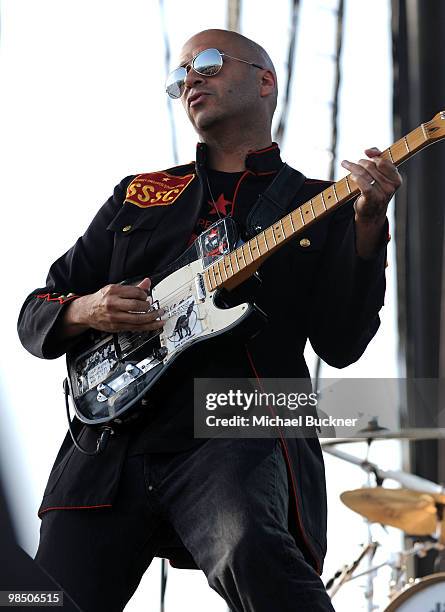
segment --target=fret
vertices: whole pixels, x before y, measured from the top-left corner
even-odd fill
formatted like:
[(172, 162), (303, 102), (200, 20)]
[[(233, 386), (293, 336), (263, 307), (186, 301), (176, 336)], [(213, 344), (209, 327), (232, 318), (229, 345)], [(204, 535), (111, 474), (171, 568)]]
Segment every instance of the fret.
[(406, 155), (406, 151), (405, 144), (402, 140), (400, 140), (393, 144), (391, 149), (392, 153), (391, 158), (389, 158), (389, 152), (386, 156), (384, 155), (382, 156), (386, 159), (390, 159), (391, 163), (396, 163)]
[(391, 151), (391, 147), (387, 148), (388, 154), (392, 163), (394, 164), (394, 159)]
[(277, 244), (279, 244), (282, 240), (282, 234), (279, 222), (278, 224), (273, 226), (272, 230), (274, 234)]
[(220, 260), (217, 262), (216, 263), (217, 269), (219, 272), (221, 280), (227, 280), (228, 277), (224, 265), (221, 266), (222, 261)]
[(218, 269), (221, 273), (221, 276), (222, 280), (226, 280), (229, 278), (229, 274), (228, 276), (226, 266), (225, 262), (225, 259), (224, 257), (218, 261)]
[(250, 259), (249, 261), (249, 253), (247, 247), (247, 243), (246, 243), (242, 245), (243, 257), (247, 267), (251, 262), (252, 260)]
[(276, 238), (272, 227), (268, 228), (271, 232), (274, 244), (272, 245), (274, 246), (278, 245), (277, 244)]
[(320, 195), (325, 212), (327, 209), (327, 208), (325, 200), (324, 193), (323, 190), (320, 194)]
[[(256, 252), (255, 255), (255, 260), (257, 257), (257, 253), (260, 255), (261, 255), (258, 244), (257, 237), (253, 237), (249, 242), (249, 244), (253, 245), (251, 247), (251, 252)], [(254, 245), (254, 240), (257, 243), (255, 244)]]
[(308, 202), (301, 205), (300, 208), (302, 211), (302, 213), (306, 223), (310, 221), (315, 218), (315, 214), (314, 216), (310, 203), (311, 202)]
[(218, 261), (213, 264), (213, 266), (216, 279), (217, 277), (217, 282), (220, 283), (223, 279), (221, 272), (221, 270), (219, 266), (219, 262)]
[(292, 231), (292, 233), (295, 233), (296, 230), (295, 229), (292, 217), (292, 214), (289, 214), (288, 216), (290, 220)]
[(316, 217), (324, 213), (324, 208), (322, 198), (318, 195), (311, 199), (311, 203), (314, 215)]
[(303, 227), (303, 224), (301, 220), (301, 216), (299, 213), (299, 209), (296, 209), (289, 214), (292, 216), (293, 223), (295, 227), (296, 231), (297, 231)]
[(218, 284), (218, 282), (216, 278), (216, 274), (215, 272), (214, 265), (213, 265), (208, 269), (212, 271), (213, 275), (214, 287), (216, 288)]
[(292, 235), (292, 229), (289, 223), (289, 220), (287, 215), (281, 219), (281, 223), (284, 237), (286, 239)]
[(238, 253), (237, 258), (238, 262), (241, 262), (243, 259), (241, 269), (247, 266), (247, 263), (245, 259), (243, 248), (243, 246), (236, 248), (236, 252)]
[(349, 193), (346, 182), (343, 178), (336, 183), (336, 192), (338, 200), (341, 201), (348, 199)]
[(406, 147), (407, 152), (409, 153), (411, 152), (408, 143), (406, 136), (404, 136), (403, 139), (404, 143)]
[(311, 198), (310, 203), (310, 205), (312, 213), (314, 218), (316, 218), (317, 215), (316, 215), (313, 205), (313, 201)]
[(425, 141), (429, 140), (428, 139), (428, 135), (426, 131), (424, 123), (422, 123), (420, 127), (421, 127), (422, 131)]
[(203, 274), (204, 280), (204, 282), (209, 292), (210, 290), (210, 293), (213, 289), (208, 270), (205, 270)]
[(231, 257), (232, 268), (233, 270), (233, 264), (237, 265), (236, 266), (236, 271), (233, 273), (235, 274), (240, 271), (240, 267), (238, 263), (238, 260), (236, 254), (236, 249), (229, 254), (230, 259)]
[(224, 261), (228, 261), (228, 267), (226, 263), (226, 271), (229, 266), (230, 270), (230, 276), (233, 276), (234, 273), (230, 256), (230, 254), (224, 257)]
[(256, 259), (255, 258), (252, 253), (251, 244), (251, 240), (250, 240), (246, 243), (249, 251), (249, 254), (251, 258), (252, 262)]
[(244, 244), (243, 249), (246, 256), (246, 247), (247, 249), (250, 260), (249, 263), (252, 263), (254, 260), (251, 250), (250, 245), (250, 241), (248, 241)]
[(305, 224), (304, 218), (302, 212), (301, 207), (301, 206), (297, 208), (299, 209), (297, 209), (300, 214), (302, 223), (302, 226), (306, 225)]
[(269, 250), (269, 248), (267, 240), (266, 232), (264, 231), (262, 232), (261, 232), (260, 236), (262, 236), (264, 240), (265, 250), (265, 252), (268, 252)]
[(339, 200), (336, 189), (336, 185), (335, 182), (332, 186), (333, 193), (337, 203)]
[(280, 219), (280, 224), (282, 232), (284, 239), (286, 238), (286, 235), (283, 224), (283, 219)]
[(331, 186), (325, 190), (324, 189), (324, 193), (328, 196), (327, 197), (325, 200), (326, 204), (328, 209), (334, 205), (336, 203), (332, 201), (334, 193)]
[(406, 139), (410, 149), (412, 151), (417, 149), (420, 140), (424, 141), (423, 140), (422, 135), (420, 128), (417, 128), (405, 136)]
[(346, 183), (349, 194), (351, 194), (351, 189), (350, 187), (348, 175), (344, 177), (344, 179)]

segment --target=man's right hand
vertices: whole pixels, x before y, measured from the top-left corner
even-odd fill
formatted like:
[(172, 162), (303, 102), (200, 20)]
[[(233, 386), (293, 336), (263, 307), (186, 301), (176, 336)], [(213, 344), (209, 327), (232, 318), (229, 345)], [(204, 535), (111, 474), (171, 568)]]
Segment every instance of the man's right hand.
[(90, 328), (108, 332), (133, 331), (139, 332), (156, 330), (162, 328), (165, 322), (158, 319), (165, 311), (161, 309), (151, 311), (152, 301), (148, 294), (151, 284), (150, 279), (146, 278), (136, 286), (115, 284), (107, 285), (95, 293), (77, 298), (70, 303), (66, 310), (61, 331), (61, 335), (65, 337), (73, 337)]

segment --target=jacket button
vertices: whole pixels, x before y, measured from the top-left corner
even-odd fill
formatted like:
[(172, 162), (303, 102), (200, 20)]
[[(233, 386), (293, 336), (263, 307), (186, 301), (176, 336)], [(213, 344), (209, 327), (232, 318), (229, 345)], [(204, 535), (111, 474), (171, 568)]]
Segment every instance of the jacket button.
[(122, 228), (123, 233), (124, 232), (127, 232), (131, 230), (132, 226), (133, 225), (127, 225)]
[(299, 243), (301, 247), (309, 247), (311, 243), (309, 239), (305, 238), (302, 238)]

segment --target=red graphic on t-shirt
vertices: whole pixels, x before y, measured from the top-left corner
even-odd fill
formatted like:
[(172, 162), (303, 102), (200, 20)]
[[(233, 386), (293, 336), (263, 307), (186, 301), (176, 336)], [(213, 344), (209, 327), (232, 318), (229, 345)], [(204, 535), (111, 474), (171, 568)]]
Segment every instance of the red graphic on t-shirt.
[(209, 203), (210, 210), (209, 211), (209, 215), (217, 215), (217, 210), (222, 216), (226, 216), (229, 213), (232, 206), (232, 202), (228, 200), (224, 197), (224, 194), (220, 194), (214, 205), (210, 200)]
[(222, 217), (226, 216), (231, 212), (232, 202), (226, 199), (222, 192), (215, 202), (215, 203), (211, 200), (207, 200), (208, 208), (205, 216), (200, 216), (197, 220), (195, 230), (190, 238), (187, 246), (190, 246), (194, 242), (198, 235), (207, 229), (216, 222), (215, 216)]

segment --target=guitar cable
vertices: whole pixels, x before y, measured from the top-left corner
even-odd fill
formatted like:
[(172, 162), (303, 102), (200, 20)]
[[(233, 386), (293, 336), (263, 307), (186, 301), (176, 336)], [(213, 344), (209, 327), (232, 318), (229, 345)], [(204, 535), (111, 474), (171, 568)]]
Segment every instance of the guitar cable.
[(99, 430), (100, 434), (97, 439), (96, 448), (94, 451), (89, 451), (81, 446), (78, 442), (72, 429), (72, 423), (70, 419), (69, 402), (69, 398), (70, 392), (68, 379), (65, 377), (63, 384), (63, 390), (65, 398), (65, 405), (69, 432), (75, 447), (82, 453), (89, 456), (93, 456), (98, 455), (104, 451), (111, 436), (115, 433), (113, 428), (108, 425), (101, 426)]

